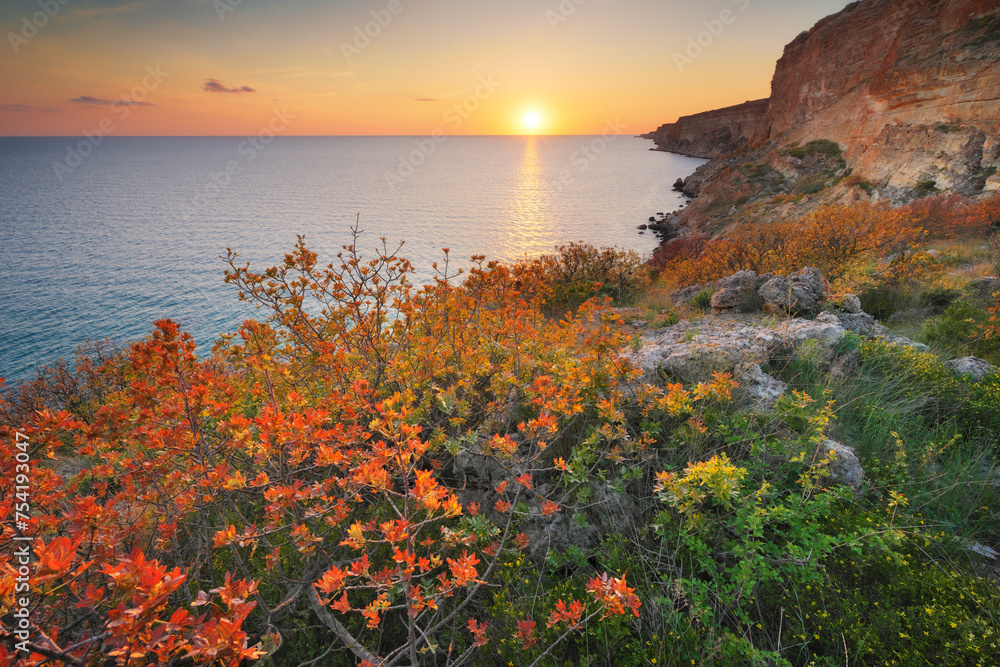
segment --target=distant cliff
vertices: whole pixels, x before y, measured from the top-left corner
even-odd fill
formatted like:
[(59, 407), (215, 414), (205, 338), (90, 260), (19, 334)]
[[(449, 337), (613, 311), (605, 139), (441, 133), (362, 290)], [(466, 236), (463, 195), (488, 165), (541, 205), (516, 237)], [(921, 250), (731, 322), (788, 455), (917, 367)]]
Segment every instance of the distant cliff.
[(975, 195), (1000, 189), (1000, 0), (861, 0), (822, 20), (787, 45), (776, 67), (769, 98), (679, 119), (647, 135), (660, 149), (714, 159), (685, 181), (688, 194), (699, 195), (678, 221), (715, 231), (738, 219), (765, 215), (791, 215), (826, 202), (848, 202), (863, 198), (886, 199), (898, 204), (941, 189)]
[(673, 123), (663, 125), (653, 132), (645, 136), (653, 140), (661, 150), (702, 158), (714, 158), (733, 151), (747, 144), (767, 137), (769, 133), (769, 122), (768, 117), (769, 99), (761, 99), (725, 108), (682, 117)]

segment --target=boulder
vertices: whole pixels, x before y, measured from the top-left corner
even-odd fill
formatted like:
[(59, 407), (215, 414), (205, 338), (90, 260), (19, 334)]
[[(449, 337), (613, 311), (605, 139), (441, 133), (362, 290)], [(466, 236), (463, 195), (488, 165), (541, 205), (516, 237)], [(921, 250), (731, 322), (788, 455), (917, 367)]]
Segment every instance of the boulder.
[(862, 310), (860, 298), (853, 294), (849, 293), (843, 295), (840, 299), (838, 305), (843, 312), (850, 314), (859, 314), (863, 312)]
[(945, 362), (944, 365), (958, 375), (965, 376), (977, 381), (981, 379), (995, 370), (995, 368), (985, 360), (973, 356), (969, 356)]
[(832, 454), (833, 461), (830, 471), (830, 477), (834, 482), (845, 485), (857, 492), (861, 490), (864, 477), (863, 469), (854, 449), (830, 439), (826, 439), (820, 445), (822, 454)]
[(632, 362), (644, 371), (643, 381), (655, 382), (660, 374), (665, 374), (673, 381), (692, 383), (711, 381), (713, 372), (728, 372), (738, 382), (748, 398), (766, 410), (784, 390), (784, 385), (762, 372), (759, 365), (777, 356), (792, 356), (797, 349), (807, 346), (817, 349), (822, 363), (832, 357), (832, 349), (845, 333), (843, 328), (834, 323), (794, 319), (770, 325), (751, 326), (734, 320), (713, 321), (707, 318), (699, 321), (687, 321), (645, 334), (640, 348), (629, 355)]
[(835, 323), (847, 331), (866, 337), (885, 337), (889, 335), (888, 329), (877, 322), (872, 315), (862, 312), (857, 313), (839, 312), (830, 313), (824, 311), (817, 316), (816, 320), (821, 321)]
[(737, 308), (751, 299), (757, 288), (757, 275), (754, 271), (744, 270), (715, 282), (715, 291), (711, 299), (711, 306), (715, 312)]
[(758, 364), (754, 364), (746, 368), (744, 375), (745, 383), (742, 387), (747, 397), (751, 402), (754, 409), (764, 412), (769, 411), (773, 408), (777, 400), (787, 389), (787, 384), (763, 372)]
[(814, 314), (819, 312), (821, 303), (826, 299), (829, 293), (829, 284), (819, 269), (807, 267), (787, 277), (776, 276), (760, 287), (759, 294), (764, 302), (763, 309), (774, 314)]

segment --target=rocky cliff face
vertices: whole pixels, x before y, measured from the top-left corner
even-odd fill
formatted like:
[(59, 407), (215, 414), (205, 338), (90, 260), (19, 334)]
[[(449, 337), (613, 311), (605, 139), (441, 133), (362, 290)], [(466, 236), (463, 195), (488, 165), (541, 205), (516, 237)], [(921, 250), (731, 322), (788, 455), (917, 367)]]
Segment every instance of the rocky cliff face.
[(645, 137), (653, 139), (661, 150), (702, 158), (717, 158), (768, 136), (768, 99), (761, 99), (717, 110), (681, 117), (677, 122), (663, 125)]
[(689, 193), (701, 195), (683, 215), (683, 222), (716, 229), (746, 214), (793, 214), (822, 203), (872, 197), (900, 203), (939, 189), (974, 195), (1000, 189), (1000, 0), (862, 0), (825, 19), (787, 45), (774, 73), (770, 99), (688, 117), (661, 128), (652, 137), (661, 149), (716, 158), (685, 182)]

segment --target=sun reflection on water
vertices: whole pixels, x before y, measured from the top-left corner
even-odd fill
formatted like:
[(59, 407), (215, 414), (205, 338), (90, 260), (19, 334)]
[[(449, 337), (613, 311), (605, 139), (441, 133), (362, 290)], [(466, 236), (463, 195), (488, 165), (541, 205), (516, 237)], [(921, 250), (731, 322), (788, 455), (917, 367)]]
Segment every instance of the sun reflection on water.
[(547, 224), (549, 216), (544, 170), (539, 153), (539, 137), (527, 135), (523, 154), (514, 185), (510, 202), (505, 243), (518, 254), (522, 252), (528, 256), (534, 256), (552, 250), (552, 231)]

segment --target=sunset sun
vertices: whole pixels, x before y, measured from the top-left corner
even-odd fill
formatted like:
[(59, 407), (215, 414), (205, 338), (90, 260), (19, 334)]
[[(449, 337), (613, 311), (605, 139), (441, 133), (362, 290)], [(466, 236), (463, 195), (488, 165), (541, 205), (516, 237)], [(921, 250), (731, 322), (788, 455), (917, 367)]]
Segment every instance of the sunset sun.
[(527, 133), (535, 133), (539, 132), (542, 124), (542, 118), (540, 113), (535, 110), (529, 110), (523, 114), (521, 121), (521, 125)]

